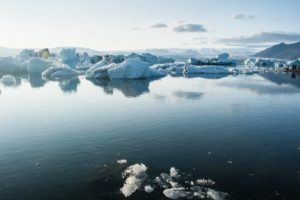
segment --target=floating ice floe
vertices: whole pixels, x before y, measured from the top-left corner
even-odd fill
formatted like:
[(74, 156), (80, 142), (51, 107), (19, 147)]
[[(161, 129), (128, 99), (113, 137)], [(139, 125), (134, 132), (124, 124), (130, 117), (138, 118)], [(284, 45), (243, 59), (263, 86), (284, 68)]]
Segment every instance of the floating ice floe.
[(120, 164), (127, 164), (127, 160), (125, 159), (120, 159), (122, 160), (118, 160), (117, 163)]
[(15, 77), (14, 77), (10, 75), (4, 75), (0, 80), (1, 83), (6, 86), (14, 86), (16, 84), (16, 80)]
[(186, 73), (189, 74), (232, 74), (226, 67), (222, 66), (202, 66), (190, 65), (187, 69)]
[(147, 167), (143, 164), (134, 164), (136, 165), (129, 166), (123, 173), (123, 178), (126, 178), (125, 182), (123, 186), (120, 190), (122, 194), (126, 197), (128, 197), (130, 196), (139, 189), (140, 189), (144, 181), (145, 181), (147, 177), (146, 170), (147, 172)]
[(53, 79), (55, 80), (67, 78), (79, 75), (79, 72), (73, 69), (66, 65), (60, 65), (58, 66), (54, 65), (49, 68), (42, 73), (42, 76), (48, 79)]

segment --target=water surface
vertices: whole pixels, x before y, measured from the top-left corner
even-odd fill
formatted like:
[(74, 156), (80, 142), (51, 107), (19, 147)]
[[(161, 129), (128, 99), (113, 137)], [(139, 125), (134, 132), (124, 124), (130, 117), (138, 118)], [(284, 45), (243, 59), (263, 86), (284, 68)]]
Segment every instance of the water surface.
[[(143, 163), (148, 166), (148, 175), (154, 177), (174, 166), (196, 178), (209, 178), (217, 182), (212, 188), (229, 194), (228, 199), (271, 199), (300, 199), (300, 133), (299, 129), (300, 113), (300, 76), (292, 79), (290, 75), (268, 73), (255, 75), (223, 76), (167, 77), (157, 80), (99, 80), (91, 82), (81, 77), (62, 81), (46, 81), (37, 76), (16, 75), (17, 80), (15, 85), (9, 86), (0, 85), (1, 92), (0, 97), (0, 200), (28, 199), (32, 200), (49, 199), (124, 199), (119, 190), (123, 183), (121, 172), (130, 164)], [(150, 194), (139, 191), (127, 199), (166, 199), (159, 188)], [(115, 162), (120, 159), (127, 159), (129, 164), (121, 166)]]

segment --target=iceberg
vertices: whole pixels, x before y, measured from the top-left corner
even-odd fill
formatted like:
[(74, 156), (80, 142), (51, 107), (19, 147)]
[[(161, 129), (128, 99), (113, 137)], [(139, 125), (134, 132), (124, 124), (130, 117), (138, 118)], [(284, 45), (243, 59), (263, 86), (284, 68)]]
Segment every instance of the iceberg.
[(112, 68), (108, 69), (108, 74), (109, 78), (114, 79), (140, 79), (154, 77), (161, 77), (165, 75), (157, 71), (149, 68), (150, 64), (141, 60), (142, 59), (134, 58), (130, 58)]
[(28, 62), (28, 72), (31, 74), (40, 74), (47, 69), (52, 65), (52, 62), (51, 61), (47, 61), (43, 59), (39, 58), (30, 58), (30, 60)]
[(43, 72), (42, 75), (44, 78), (49, 79), (57, 80), (62, 79), (79, 75), (79, 72), (73, 69), (66, 65), (54, 66), (56, 65), (52, 66)]
[(187, 68), (186, 73), (189, 74), (233, 74), (228, 69), (223, 66), (199, 66), (191, 65)]

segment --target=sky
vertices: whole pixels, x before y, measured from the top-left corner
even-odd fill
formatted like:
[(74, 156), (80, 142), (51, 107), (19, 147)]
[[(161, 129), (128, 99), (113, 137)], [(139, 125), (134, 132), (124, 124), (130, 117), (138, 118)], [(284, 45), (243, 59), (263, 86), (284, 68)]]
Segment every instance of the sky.
[(0, 0), (0, 47), (27, 48), (84, 47), (99, 50), (133, 50), (155, 48), (217, 48), (236, 47), (259, 48), (282, 42), (289, 43), (300, 41), (300, 28), (299, 24), (300, 14), (299, 10), (300, 4), (299, 0), (201, 0), (98, 0), (53, 0), (49, 1), (33, 0)]

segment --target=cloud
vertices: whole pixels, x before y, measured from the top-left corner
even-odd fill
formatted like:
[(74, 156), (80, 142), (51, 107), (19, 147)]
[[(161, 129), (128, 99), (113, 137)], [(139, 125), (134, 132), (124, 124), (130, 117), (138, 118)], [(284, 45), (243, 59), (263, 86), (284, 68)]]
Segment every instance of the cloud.
[(260, 33), (248, 36), (235, 37), (229, 38), (222, 38), (217, 41), (221, 43), (231, 46), (258, 46), (262, 47), (271, 45), (283, 42), (288, 43), (299, 42), (300, 40), (300, 34), (298, 33), (275, 32), (262, 32)]
[(167, 24), (161, 23), (157, 23), (150, 26), (152, 28), (166, 28), (169, 26)]
[(204, 32), (208, 31), (204, 28), (204, 26), (200, 24), (183, 24), (181, 25), (175, 26), (173, 29), (173, 31), (178, 33), (189, 32)]
[(236, 20), (251, 20), (256, 19), (255, 15), (251, 15), (253, 14), (249, 15), (241, 13), (237, 13), (239, 14), (235, 14), (231, 16), (231, 19)]

